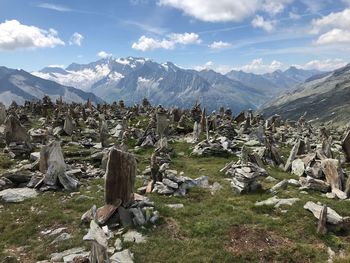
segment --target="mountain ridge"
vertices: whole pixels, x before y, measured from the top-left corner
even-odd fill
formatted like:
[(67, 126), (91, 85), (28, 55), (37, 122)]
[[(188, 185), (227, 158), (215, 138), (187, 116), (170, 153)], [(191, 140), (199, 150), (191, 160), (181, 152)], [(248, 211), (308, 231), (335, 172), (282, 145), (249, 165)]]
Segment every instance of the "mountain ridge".
[(261, 111), (267, 117), (277, 113), (278, 114), (285, 118), (296, 120), (306, 112), (305, 118), (309, 120), (326, 121), (332, 120), (336, 122), (340, 122), (347, 119), (350, 113), (350, 106), (348, 102), (350, 101), (350, 64), (324, 75), (320, 75), (300, 85), (293, 91), (280, 96), (275, 100), (265, 105)]
[(147, 58), (130, 57), (118, 58), (109, 57), (85, 64), (72, 63), (64, 69), (48, 68), (32, 73), (38, 76), (55, 81), (61, 84), (75, 87), (95, 94), (108, 102), (122, 99), (128, 104), (138, 103), (144, 97), (148, 97), (153, 104), (161, 104), (168, 107), (177, 106), (190, 108), (198, 99), (209, 110), (216, 110), (222, 105), (229, 108), (236, 112), (249, 108), (256, 109), (281, 91), (277, 85), (262, 76), (251, 73), (250, 77), (252, 80), (248, 82), (248, 78), (235, 78), (227, 74), (222, 74), (212, 70), (197, 71), (193, 69), (182, 68), (171, 62), (159, 63)]
[(23, 104), (27, 100), (37, 100), (42, 99), (46, 94), (52, 99), (57, 99), (61, 97), (65, 102), (83, 102), (89, 99), (94, 103), (102, 103), (103, 100), (94, 95), (72, 87), (64, 86), (50, 80), (40, 78), (29, 73), (21, 69), (12, 69), (2, 66), (0, 69), (0, 101), (9, 106), (14, 100), (18, 104)]

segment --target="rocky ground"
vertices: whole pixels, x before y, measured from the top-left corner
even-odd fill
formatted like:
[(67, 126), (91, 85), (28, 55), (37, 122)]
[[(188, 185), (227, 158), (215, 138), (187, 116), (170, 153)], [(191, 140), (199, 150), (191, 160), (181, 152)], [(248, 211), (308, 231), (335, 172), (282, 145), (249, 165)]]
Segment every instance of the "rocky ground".
[(123, 103), (95, 106), (90, 103), (67, 105), (58, 100), (55, 104), (46, 97), (41, 103), (28, 103), (24, 106), (11, 105), (10, 109), (0, 108), (0, 262), (108, 262), (230, 262), (350, 262), (349, 225), (350, 208), (348, 198), (350, 193), (349, 172), (350, 142), (349, 127), (335, 127), (330, 123), (312, 126), (301, 117), (297, 122), (283, 120), (277, 115), (267, 119), (248, 111), (235, 116), (228, 110), (221, 109), (218, 113), (207, 114), (197, 104), (190, 110), (154, 108), (145, 100), (138, 106), (127, 108)]

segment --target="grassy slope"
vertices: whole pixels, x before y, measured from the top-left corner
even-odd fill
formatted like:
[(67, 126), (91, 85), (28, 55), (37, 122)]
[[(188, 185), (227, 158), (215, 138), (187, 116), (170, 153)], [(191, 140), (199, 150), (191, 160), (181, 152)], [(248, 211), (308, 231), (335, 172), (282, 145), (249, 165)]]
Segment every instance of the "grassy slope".
[[(331, 233), (324, 236), (317, 236), (316, 231), (317, 223), (313, 215), (302, 208), (307, 200), (324, 202), (343, 215), (350, 215), (350, 208), (348, 201), (336, 201), (323, 198), (316, 191), (308, 194), (299, 193), (296, 187), (289, 187), (277, 195), (281, 197), (298, 197), (302, 199), (291, 207), (283, 207), (287, 212), (269, 207), (255, 207), (254, 202), (267, 199), (270, 195), (263, 192), (245, 195), (235, 195), (219, 170), (227, 163), (235, 158), (220, 157), (201, 158), (189, 156), (189, 143), (171, 143), (176, 152), (171, 167), (193, 178), (204, 175), (208, 176), (211, 183), (218, 182), (225, 187), (213, 196), (206, 189), (191, 189), (186, 198), (161, 196), (154, 194), (149, 195), (162, 217), (157, 226), (141, 229), (149, 238), (147, 243), (135, 245), (129, 244), (137, 262), (279, 262), (324, 262), (327, 258), (327, 245), (334, 250), (345, 249), (345, 254), (350, 255), (349, 239), (346, 235), (340, 236)], [(103, 202), (103, 179), (92, 179), (84, 182), (79, 193), (93, 198), (94, 200), (76, 201), (76, 196), (71, 197), (69, 193), (43, 193), (38, 198), (19, 204), (1, 204), (0, 213), (0, 258), (12, 254), (21, 257), (21, 262), (33, 262), (44, 259), (51, 253), (78, 246), (89, 246), (81, 240), (87, 230), (85, 226), (80, 225), (80, 216), (94, 204), (100, 206)], [(254, 249), (254, 243), (250, 244), (251, 249), (243, 249), (237, 253), (230, 252), (232, 228), (236, 225), (244, 225), (249, 229), (263, 231), (283, 241), (278, 245), (258, 251)], [(73, 234), (73, 239), (54, 245), (50, 244), (54, 238), (41, 235), (40, 230), (53, 229), (62, 226), (67, 227), (69, 233)], [(139, 161), (139, 170), (142, 171), (149, 162), (151, 150), (143, 150), (136, 155)], [(270, 175), (279, 179), (294, 177), (277, 169), (269, 169)], [(171, 203), (184, 203), (184, 209), (175, 210), (165, 207)], [(4, 162), (8, 167), (8, 160), (0, 161), (1, 166)], [(66, 148), (70, 153), (78, 149)], [(264, 187), (267, 188), (272, 185), (264, 183)], [(179, 155), (180, 151), (186, 154), (183, 156)], [(349, 257), (342, 262), (349, 262)], [(137, 185), (142, 185), (138, 180)]]

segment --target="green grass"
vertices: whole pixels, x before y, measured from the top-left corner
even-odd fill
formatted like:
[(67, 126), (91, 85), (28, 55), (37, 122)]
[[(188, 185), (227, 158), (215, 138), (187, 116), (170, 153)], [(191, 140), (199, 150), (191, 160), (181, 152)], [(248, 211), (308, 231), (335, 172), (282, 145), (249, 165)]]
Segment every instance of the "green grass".
[(7, 169), (11, 168), (16, 162), (7, 155), (5, 154), (0, 154), (0, 173), (5, 171)]
[[(196, 157), (190, 156), (192, 145), (182, 142), (168, 143), (173, 149), (171, 168), (179, 172), (183, 171), (185, 176), (195, 178), (203, 175), (208, 176), (210, 183), (218, 182), (224, 187), (213, 196), (208, 189), (191, 188), (186, 197), (172, 197), (149, 194), (150, 199), (155, 202), (156, 208), (162, 217), (155, 226), (148, 226), (139, 230), (148, 237), (148, 242), (141, 244), (128, 244), (135, 257), (135, 262), (325, 262), (327, 258), (327, 245), (335, 251), (344, 250), (345, 255), (349, 260), (350, 252), (349, 238), (345, 235), (330, 233), (323, 235), (316, 235), (317, 221), (311, 213), (303, 209), (303, 205), (310, 200), (315, 202), (319, 201), (328, 205), (344, 216), (350, 215), (350, 209), (348, 202), (331, 200), (323, 197), (318, 192), (300, 193), (296, 187), (291, 186), (277, 194), (281, 198), (297, 197), (301, 200), (289, 207), (274, 208), (270, 206), (255, 207), (255, 202), (267, 199), (272, 196), (263, 190), (257, 193), (238, 195), (233, 192), (223, 173), (218, 171), (232, 160), (237, 160), (236, 156), (226, 157)], [(23, 247), (26, 255), (21, 262), (34, 262), (45, 259), (52, 253), (79, 246), (89, 246), (82, 239), (88, 228), (80, 224), (80, 216), (94, 204), (100, 207), (103, 203), (103, 179), (92, 179), (84, 181), (79, 193), (94, 199), (78, 202), (66, 192), (48, 193), (41, 194), (38, 198), (19, 204), (4, 204), (0, 211), (0, 258), (10, 253), (5, 250)], [(251, 244), (252, 250), (243, 249), (238, 253), (233, 253), (230, 249), (233, 226), (244, 226), (252, 231), (258, 229), (272, 235), (283, 242), (277, 246), (267, 248), (261, 251), (254, 251), (254, 243)], [(62, 227), (67, 227), (69, 232), (75, 238), (61, 244), (51, 245), (53, 238), (41, 235), (40, 231)], [(142, 149), (136, 153), (139, 173), (149, 164), (153, 149)], [(279, 180), (296, 177), (277, 168), (268, 168), (269, 174)], [(66, 156), (83, 150), (75, 146), (63, 147)], [(176, 210), (165, 205), (182, 202), (185, 208)], [(267, 189), (275, 183), (263, 183), (263, 188)], [(141, 180), (137, 180), (137, 187), (142, 184)], [(335, 262), (349, 262), (340, 259)], [(282, 210), (288, 210), (285, 214)]]

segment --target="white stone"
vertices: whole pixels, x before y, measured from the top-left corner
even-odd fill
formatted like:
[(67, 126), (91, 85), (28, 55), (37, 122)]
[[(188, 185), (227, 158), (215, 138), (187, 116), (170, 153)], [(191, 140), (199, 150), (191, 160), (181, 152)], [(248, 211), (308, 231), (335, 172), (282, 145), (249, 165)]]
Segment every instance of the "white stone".
[(0, 196), (1, 200), (5, 202), (9, 202), (16, 203), (21, 202), (28, 199), (35, 198), (38, 194), (36, 191), (36, 190), (28, 188), (11, 188), (0, 191)]
[(129, 230), (128, 232), (123, 235), (123, 238), (124, 242), (131, 242), (138, 243), (142, 243), (146, 242), (147, 239), (140, 233), (134, 230)]
[(128, 250), (130, 249), (127, 249), (120, 252), (118, 252), (112, 255), (110, 259), (111, 261), (111, 263), (133, 263), (133, 254)]
[(303, 175), (305, 170), (305, 166), (303, 161), (300, 159), (295, 159), (292, 163), (292, 174), (299, 176), (299, 177)]

